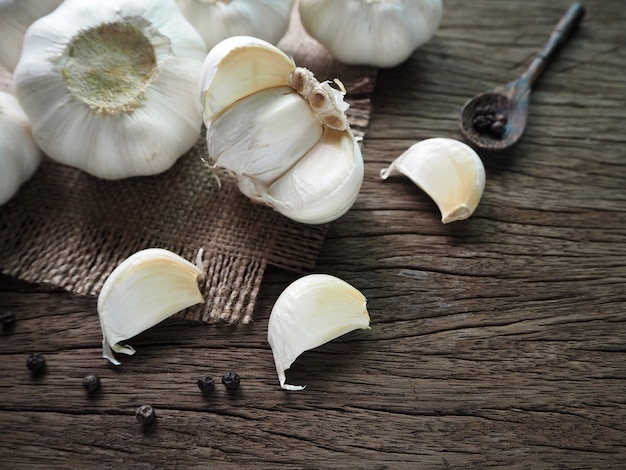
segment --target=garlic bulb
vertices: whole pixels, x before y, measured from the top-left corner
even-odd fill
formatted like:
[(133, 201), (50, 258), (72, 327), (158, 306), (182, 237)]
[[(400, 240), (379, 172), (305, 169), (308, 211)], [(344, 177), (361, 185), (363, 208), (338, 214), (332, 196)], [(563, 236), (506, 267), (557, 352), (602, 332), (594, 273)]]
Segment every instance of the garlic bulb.
[(14, 73), (14, 83), (17, 97), (31, 121), (35, 140), (42, 150), (53, 159), (76, 167), (101, 178), (114, 179), (163, 172), (198, 141), (202, 123), (202, 115), (196, 92), (197, 81), (206, 50), (203, 40), (184, 18), (173, 0), (114, 0), (103, 2), (75, 0), (65, 0), (55, 11), (33, 23), (26, 33), (22, 55)]
[(389, 167), (381, 171), (381, 179), (386, 179), (392, 174), (398, 172), (408, 177), (432, 198), (440, 210), (443, 224), (468, 218), (472, 215), (478, 205), (484, 190), (486, 177), (484, 167), (480, 158), (472, 148), (457, 140), (446, 138), (432, 138), (416, 143), (395, 160)]
[(286, 384), (285, 372), (302, 353), (326, 343), (355, 329), (369, 329), (370, 318), (366, 308), (366, 300), (362, 293), (346, 282), (333, 276), (322, 274), (312, 274), (301, 278), (292, 283), (281, 293), (271, 312), (268, 325), (268, 341), (271, 347), (281, 388), (288, 390), (301, 390), (305, 387)]
[(337, 60), (349, 64), (358, 64), (382, 67), (392, 67), (404, 62), (414, 50), (432, 38), (439, 26), (443, 13), (443, 0), (300, 0), (299, 11), (302, 23), (308, 33), (326, 47)]
[(176, 0), (184, 16), (203, 38), (209, 50), (222, 40), (232, 36), (244, 35), (253, 36), (275, 44), (283, 37), (287, 30), (289, 23), (294, 0)]
[(40, 164), (41, 158), (41, 152), (34, 142), (31, 131), (30, 123), (15, 97), (0, 90), (0, 206), (8, 201), (17, 191), (22, 184), (31, 177)]
[(200, 86), (209, 155), (218, 167), (225, 168), (237, 177), (240, 190), (254, 202), (265, 204), (295, 221), (312, 224), (326, 223), (343, 215), (355, 202), (362, 184), (364, 171), (362, 153), (345, 115), (348, 104), (343, 101), (344, 91), (340, 82), (335, 89), (330, 82), (319, 83), (308, 69), (296, 67), (292, 59), (274, 46), (260, 39), (244, 36), (236, 36), (222, 41), (209, 52), (202, 68)]
[(12, 73), (19, 59), (22, 50), (23, 38), (26, 31), (31, 24), (39, 18), (46, 15), (54, 10), (63, 0), (0, 0), (0, 30), (2, 33), (2, 39), (0, 42), (0, 64)]
[(116, 366), (121, 363), (114, 358), (114, 352), (131, 355), (136, 352), (131, 346), (118, 343), (131, 338), (157, 324), (181, 310), (204, 301), (197, 282), (205, 276), (201, 266), (202, 250), (198, 254), (198, 259), (195, 265), (176, 254), (166, 250), (157, 248), (150, 248), (133, 254), (116, 267), (104, 283), (98, 298), (97, 308), (103, 335), (103, 356)]

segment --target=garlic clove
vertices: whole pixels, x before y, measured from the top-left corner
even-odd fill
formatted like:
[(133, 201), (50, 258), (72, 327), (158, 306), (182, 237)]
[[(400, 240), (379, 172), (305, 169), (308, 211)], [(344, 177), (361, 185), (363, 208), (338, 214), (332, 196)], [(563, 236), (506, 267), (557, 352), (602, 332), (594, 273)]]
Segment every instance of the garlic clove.
[(395, 160), (389, 167), (382, 170), (380, 174), (382, 179), (386, 179), (391, 175), (398, 172), (408, 177), (431, 197), (438, 207), (441, 213), (443, 223), (466, 219), (472, 215), (477, 207), (484, 191), (486, 176), (483, 164), (477, 153), (465, 143), (450, 138), (432, 138), (416, 143)]
[(326, 343), (356, 329), (369, 329), (370, 318), (366, 308), (366, 300), (362, 293), (346, 282), (334, 276), (323, 274), (312, 274), (298, 279), (287, 287), (278, 298), (271, 312), (268, 325), (268, 341), (271, 347), (281, 388), (288, 390), (301, 390), (305, 387), (286, 384), (285, 372), (302, 353)]
[(325, 46), (336, 59), (347, 64), (359, 64), (380, 67), (393, 67), (405, 61), (412, 52), (432, 38), (439, 26), (443, 15), (443, 4), (441, 0), (300, 0), (299, 5), (300, 18), (305, 29), (311, 36)]
[[(103, 335), (103, 356), (116, 366), (121, 363), (115, 359), (113, 352), (131, 355), (136, 351), (130, 346), (119, 343), (131, 338), (157, 324), (181, 310), (204, 301), (198, 285), (198, 280), (204, 277), (204, 273), (199, 266), (193, 264), (176, 254), (167, 250), (156, 248), (150, 248), (133, 254), (116, 267), (104, 283), (98, 298), (97, 308)], [(198, 253), (198, 265), (201, 260), (201, 253)]]
[[(322, 124), (303, 99), (287, 87), (278, 87), (255, 93), (237, 102), (217, 118), (207, 129), (208, 152), (217, 166), (227, 169), (237, 175), (252, 177), (262, 184), (269, 184), (294, 165), (321, 138), (323, 131)], [(248, 129), (243, 134), (240, 129)]]
[(271, 44), (258, 38), (246, 36), (235, 36), (223, 40), (210, 50), (203, 63), (200, 75), (200, 85), (201, 101), (203, 105), (205, 124), (209, 124), (213, 118), (233, 103), (256, 92), (276, 87), (289, 86), (289, 76), (295, 68), (295, 64), (293, 60), (279, 49)]
[(0, 90), (0, 205), (4, 204), (17, 192), (21, 185), (33, 175), (41, 162), (42, 154), (33, 139), (30, 122), (14, 96)]
[(295, 0), (176, 0), (176, 1), (184, 16), (203, 38), (209, 49), (225, 38), (238, 35), (246, 35), (260, 38), (273, 44), (277, 43), (286, 33), (291, 16), (291, 11)]
[(302, 223), (319, 224), (326, 223), (338, 218), (348, 211), (357, 199), (364, 178), (364, 166), (360, 147), (353, 135), (348, 132), (341, 132), (326, 128), (322, 139), (288, 172), (271, 185), (266, 192), (261, 192), (261, 197), (275, 210), (291, 219)]

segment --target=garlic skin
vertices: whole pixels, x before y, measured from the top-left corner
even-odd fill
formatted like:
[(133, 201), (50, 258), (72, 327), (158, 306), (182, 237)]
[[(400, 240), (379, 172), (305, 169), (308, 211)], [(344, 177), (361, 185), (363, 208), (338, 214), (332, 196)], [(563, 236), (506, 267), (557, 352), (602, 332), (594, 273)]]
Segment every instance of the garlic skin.
[(6, 203), (18, 190), (20, 186), (32, 176), (40, 164), (42, 156), (41, 152), (33, 140), (30, 122), (14, 96), (0, 90), (0, 205)]
[(356, 329), (369, 329), (370, 318), (366, 308), (366, 299), (360, 291), (346, 282), (334, 276), (323, 274), (311, 274), (295, 281), (284, 290), (278, 298), (271, 312), (268, 325), (268, 342), (271, 347), (281, 388), (294, 391), (303, 390), (304, 386), (286, 384), (285, 372), (303, 352), (315, 348)]
[(24, 35), (29, 26), (36, 20), (46, 15), (54, 10), (64, 0), (0, 0), (0, 30), (2, 33), (2, 39), (0, 42), (0, 64), (10, 72), (13, 72), (21, 54)]
[(276, 45), (285, 34), (288, 28), (292, 8), (295, 0), (176, 0), (176, 1), (184, 16), (203, 38), (208, 49), (210, 49), (222, 40), (234, 36), (244, 35), (256, 37)]
[(14, 73), (14, 83), (17, 97), (31, 121), (35, 140), (41, 149), (54, 160), (79, 168), (99, 178), (115, 179), (160, 173), (171, 167), (175, 161), (195, 144), (200, 136), (202, 112), (195, 90), (206, 48), (202, 39), (185, 19), (173, 0), (113, 0), (105, 2), (66, 0), (53, 12), (33, 23), (25, 35), (22, 55)]
[(376, 66), (385, 68), (395, 66), (403, 62), (419, 47), (431, 39), (439, 27), (443, 14), (443, 0), (300, 0), (299, 11), (302, 23), (308, 34), (325, 46), (336, 59), (347, 64)]
[(486, 176), (483, 164), (477, 153), (470, 147), (464, 143), (454, 139), (444, 138), (430, 138), (417, 143), (412, 146), (395, 160), (389, 167), (382, 170), (380, 174), (382, 179), (386, 179), (394, 173), (401, 173), (408, 177), (432, 198), (440, 210), (443, 224), (468, 218), (473, 214), (479, 203), (485, 187)]
[(319, 83), (309, 70), (297, 67), (291, 58), (266, 41), (246, 36), (236, 36), (222, 41), (211, 50), (205, 60), (201, 74), (200, 91), (207, 131), (206, 135), (209, 155), (216, 166), (227, 170), (237, 177), (239, 189), (254, 202), (267, 205), (294, 221), (310, 224), (326, 223), (341, 217), (355, 202), (362, 184), (364, 172), (363, 157), (357, 141), (350, 128), (345, 112), (348, 106), (343, 99), (345, 92), (339, 82), (334, 88), (330, 82)]
[(120, 365), (113, 352), (133, 355), (136, 350), (130, 346), (119, 343), (137, 335), (187, 307), (205, 302), (197, 284), (206, 275), (201, 268), (202, 251), (198, 253), (198, 259), (195, 265), (176, 254), (167, 250), (156, 248), (150, 248), (138, 252), (132, 255), (115, 268), (104, 283), (98, 298), (97, 306), (103, 337), (103, 357), (115, 365)]

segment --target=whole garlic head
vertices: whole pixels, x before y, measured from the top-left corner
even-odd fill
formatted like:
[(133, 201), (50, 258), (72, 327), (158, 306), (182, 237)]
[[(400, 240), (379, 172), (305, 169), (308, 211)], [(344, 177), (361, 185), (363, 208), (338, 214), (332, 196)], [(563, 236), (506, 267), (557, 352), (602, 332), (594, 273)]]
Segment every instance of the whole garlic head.
[(443, 13), (443, 0), (300, 0), (299, 11), (302, 23), (308, 33), (326, 47), (337, 60), (349, 64), (357, 64), (381, 67), (393, 67), (405, 61), (412, 52), (432, 38), (439, 26)]
[(0, 90), (0, 205), (8, 201), (17, 191), (22, 184), (31, 177), (40, 164), (41, 158), (41, 152), (34, 142), (31, 131), (30, 122), (14, 96)]
[(184, 16), (194, 27), (203, 38), (209, 50), (222, 40), (232, 36), (244, 35), (253, 36), (275, 44), (283, 37), (287, 30), (291, 15), (291, 11), (295, 0), (176, 0)]
[(14, 73), (14, 83), (17, 97), (31, 121), (35, 140), (42, 150), (53, 159), (81, 169), (97, 177), (112, 179), (159, 173), (169, 168), (177, 159), (197, 142), (202, 124), (202, 116), (196, 90), (201, 64), (207, 52), (203, 40), (185, 19), (173, 0), (112, 0), (104, 2), (75, 0), (65, 0), (55, 11), (33, 23), (26, 33), (22, 55)]
[(248, 36), (236, 36), (222, 41), (209, 52), (203, 66), (200, 83), (201, 101), (203, 106), (209, 155), (218, 167), (225, 168), (237, 177), (240, 190), (254, 202), (264, 204), (295, 221), (312, 224), (326, 223), (343, 215), (356, 201), (363, 179), (364, 169), (361, 151), (345, 114), (348, 104), (343, 101), (344, 91), (340, 85), (338, 90), (328, 82), (319, 83), (307, 69), (298, 68), (290, 57), (268, 42)]
[(0, 42), (0, 65), (4, 66), (9, 72), (13, 71), (19, 59), (22, 49), (23, 39), (26, 31), (33, 22), (41, 17), (46, 15), (55, 9), (64, 0), (0, 0), (0, 30), (2, 33), (2, 39)]

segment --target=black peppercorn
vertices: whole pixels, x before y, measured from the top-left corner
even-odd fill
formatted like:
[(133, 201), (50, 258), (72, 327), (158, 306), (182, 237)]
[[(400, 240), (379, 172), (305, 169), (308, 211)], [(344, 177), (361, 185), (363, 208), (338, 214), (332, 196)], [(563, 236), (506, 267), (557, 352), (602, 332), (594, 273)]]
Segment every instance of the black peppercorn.
[(42, 354), (35, 353), (30, 355), (27, 359), (26, 364), (27, 368), (34, 374), (38, 374), (42, 372), (46, 365), (45, 359)]
[(476, 114), (478, 115), (475, 115), (472, 122), (475, 129), (480, 133), (484, 133), (488, 131), (492, 123), (485, 115), (481, 114)]
[(240, 382), (240, 378), (238, 374), (233, 372), (227, 372), (222, 378), (222, 382), (226, 387), (229, 390), (236, 390), (239, 386)]
[(490, 129), (490, 133), (496, 137), (501, 137), (504, 132), (505, 128), (505, 124), (501, 121), (496, 120), (491, 124)]
[(88, 392), (93, 393), (96, 391), (100, 388), (100, 380), (98, 376), (94, 374), (90, 374), (85, 377), (84, 376), (83, 383), (82, 381), (84, 387)]
[(9, 328), (13, 326), (15, 322), (15, 317), (12, 311), (4, 311), (0, 313), (0, 322), (3, 326), (5, 328)]
[(197, 384), (199, 388), (202, 392), (207, 392), (211, 391), (215, 389), (215, 384), (214, 379), (208, 376), (202, 376), (204, 377), (200, 377), (197, 381)]
[(156, 415), (153, 407), (149, 405), (143, 405), (136, 409), (135, 415), (138, 422), (143, 425), (146, 426), (153, 422)]

